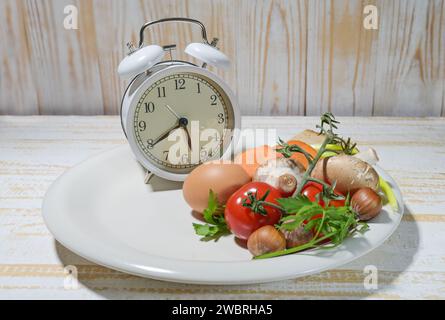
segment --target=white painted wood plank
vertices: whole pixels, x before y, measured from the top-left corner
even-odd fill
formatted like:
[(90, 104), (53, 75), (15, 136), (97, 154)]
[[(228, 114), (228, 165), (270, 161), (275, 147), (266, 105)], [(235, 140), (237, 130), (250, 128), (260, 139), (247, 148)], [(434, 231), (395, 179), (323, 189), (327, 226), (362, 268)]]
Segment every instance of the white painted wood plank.
[(445, 29), (445, 10), (444, 1), (379, 1), (381, 16), (381, 28), (379, 33), (377, 66), (375, 77), (374, 102), (373, 115), (426, 116), (440, 116), (443, 111), (443, 104), (445, 76), (445, 42), (443, 38), (443, 33)]
[[(91, 1), (73, 1), (63, 0), (46, 2), (38, 1), (26, 1), (25, 6), (29, 19), (24, 23), (26, 32), (20, 36), (26, 41), (30, 51), (29, 55), (30, 71), (38, 98), (38, 109), (40, 114), (79, 114), (88, 115), (103, 114), (103, 107), (98, 66), (97, 42)], [(73, 4), (82, 12), (79, 16), (79, 30), (67, 30), (63, 27), (64, 7), (69, 4)]]
[[(317, 1), (301, 0), (281, 0), (241, 1), (236, 0), (188, 1), (174, 0), (152, 1), (126, 0), (72, 0), (22, 1), (4, 0), (0, 5), (0, 19), (5, 22), (0, 31), (0, 114), (118, 114), (121, 99), (126, 82), (119, 79), (116, 73), (117, 65), (126, 54), (125, 43), (130, 40), (137, 41), (139, 29), (144, 22), (166, 17), (179, 16), (196, 18), (204, 22), (211, 36), (220, 37), (220, 48), (232, 59), (233, 65), (229, 71), (214, 70), (237, 92), (242, 112), (246, 115), (318, 115), (323, 110), (332, 110), (338, 115), (445, 116), (445, 42), (443, 38), (445, 27), (445, 0), (372, 0), (366, 2), (359, 0)], [(174, 54), (176, 58), (187, 59), (182, 48), (191, 41), (199, 41), (198, 30), (188, 26), (170, 25), (147, 33), (147, 42), (165, 44), (178, 43), (178, 49)], [(379, 30), (373, 31), (363, 29), (363, 7), (367, 4), (375, 4), (379, 11)], [(69, 3), (79, 8), (79, 30), (65, 30), (63, 26), (64, 8)]]
[(0, 29), (0, 55), (0, 114), (19, 114), (26, 115), (39, 114), (38, 105), (38, 95), (30, 72), (31, 68), (31, 58), (32, 52), (26, 34), (26, 23), (29, 18), (29, 14), (23, 1), (5, 0), (0, 3), (0, 21), (2, 21), (2, 26)]
[(243, 113), (247, 115), (266, 115), (305, 114), (306, 68), (306, 47), (307, 1), (264, 1), (260, 2), (242, 1), (236, 11), (237, 41), (236, 64), (238, 79), (236, 86)]
[[(445, 12), (444, 1), (418, 1), (414, 0), (374, 1), (357, 1), (341, 0), (339, 1), (309, 1), (308, 19), (307, 82), (307, 97), (306, 106), (308, 115), (317, 115), (329, 110), (337, 115), (384, 116), (443, 116), (445, 73), (445, 42), (442, 37), (445, 26)], [(363, 26), (363, 7), (372, 3), (378, 8), (379, 30), (366, 30)]]

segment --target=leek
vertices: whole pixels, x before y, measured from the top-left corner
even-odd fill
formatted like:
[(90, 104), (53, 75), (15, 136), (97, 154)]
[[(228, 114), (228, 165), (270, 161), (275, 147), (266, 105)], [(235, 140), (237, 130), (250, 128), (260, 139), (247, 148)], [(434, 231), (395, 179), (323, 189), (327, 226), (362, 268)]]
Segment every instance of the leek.
[[(341, 145), (333, 144), (328, 144), (326, 147), (327, 150), (322, 154), (321, 158), (324, 158), (333, 156), (337, 155), (337, 153), (333, 151), (343, 151), (343, 149)], [(318, 144), (311, 145), (311, 147), (315, 149), (317, 152), (320, 148), (322, 146)], [(357, 148), (354, 148), (352, 154), (356, 154), (360, 152), (359, 151)]]
[(395, 195), (390, 185), (381, 177), (379, 177), (379, 183), (380, 187), (386, 196), (388, 200), (389, 205), (390, 204), (394, 211), (398, 211), (398, 203)]

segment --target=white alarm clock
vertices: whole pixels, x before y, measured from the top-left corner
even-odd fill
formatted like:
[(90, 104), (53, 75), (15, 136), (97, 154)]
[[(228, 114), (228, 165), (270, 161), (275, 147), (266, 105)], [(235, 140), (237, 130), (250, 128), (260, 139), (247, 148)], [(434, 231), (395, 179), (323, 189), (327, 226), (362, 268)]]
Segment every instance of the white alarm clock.
[[(121, 120), (123, 129), (135, 157), (148, 172), (147, 178), (155, 175), (169, 180), (183, 181), (195, 167), (206, 161), (229, 157), (240, 125), (240, 117), (236, 99), (228, 85), (219, 77), (206, 69), (207, 65), (227, 69), (230, 65), (229, 58), (216, 48), (217, 41), (216, 37), (209, 43), (204, 25), (196, 20), (187, 18), (169, 18), (151, 22), (143, 25), (140, 31), (140, 39), (138, 49), (131, 44), (127, 44), (131, 52), (121, 61), (118, 70), (119, 76), (132, 79), (125, 92), (121, 106)], [(153, 45), (144, 46), (144, 32), (147, 27), (164, 22), (185, 22), (195, 24), (201, 28), (202, 42), (189, 44), (185, 50), (186, 54), (203, 62), (202, 67), (186, 61), (173, 60), (171, 50), (175, 49), (176, 45), (159, 46)], [(164, 60), (165, 51), (170, 51), (170, 60)]]

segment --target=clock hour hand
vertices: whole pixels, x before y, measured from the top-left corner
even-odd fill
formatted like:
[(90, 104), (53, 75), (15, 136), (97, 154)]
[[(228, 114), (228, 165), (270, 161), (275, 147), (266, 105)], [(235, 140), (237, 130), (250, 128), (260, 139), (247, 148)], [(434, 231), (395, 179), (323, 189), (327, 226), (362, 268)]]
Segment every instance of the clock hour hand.
[(187, 140), (188, 146), (190, 150), (192, 149), (191, 142), (191, 138), (189, 133), (187, 127), (183, 127), (183, 128), (185, 131), (187, 135)]
[(188, 146), (191, 151), (192, 148), (191, 141), (191, 137), (189, 131), (187, 127), (187, 122), (183, 121), (180, 121), (180, 128), (181, 126), (184, 130), (187, 136), (187, 140)]

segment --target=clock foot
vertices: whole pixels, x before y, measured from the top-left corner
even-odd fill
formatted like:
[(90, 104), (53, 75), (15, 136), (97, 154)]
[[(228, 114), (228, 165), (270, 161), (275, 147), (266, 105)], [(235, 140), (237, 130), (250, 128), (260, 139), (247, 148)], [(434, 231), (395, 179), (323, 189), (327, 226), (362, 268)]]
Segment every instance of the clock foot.
[(144, 182), (146, 184), (148, 184), (151, 179), (152, 178), (154, 174), (151, 172), (147, 170), (145, 173)]

